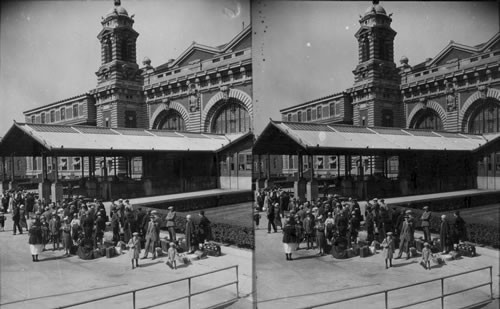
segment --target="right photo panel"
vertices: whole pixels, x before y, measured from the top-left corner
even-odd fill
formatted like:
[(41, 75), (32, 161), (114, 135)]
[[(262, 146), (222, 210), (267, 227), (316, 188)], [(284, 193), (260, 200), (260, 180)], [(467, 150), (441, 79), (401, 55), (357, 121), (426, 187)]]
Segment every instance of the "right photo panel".
[(253, 170), (255, 243), (254, 260), (256, 308), (498, 308), (499, 276), (500, 156), (500, 10), (496, 2), (262, 1), (252, 1), (252, 46), (254, 118)]

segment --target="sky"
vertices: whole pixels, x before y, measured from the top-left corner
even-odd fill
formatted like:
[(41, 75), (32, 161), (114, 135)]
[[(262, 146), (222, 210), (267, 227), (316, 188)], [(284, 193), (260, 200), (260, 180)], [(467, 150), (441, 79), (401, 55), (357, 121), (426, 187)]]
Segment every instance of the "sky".
[[(352, 71), (358, 63), (357, 42), (354, 36), (358, 29), (360, 16), (371, 6), (371, 1), (350, 2), (292, 1), (255, 1), (252, 6), (253, 42), (253, 92), (255, 120), (255, 132), (257, 136), (269, 122), (269, 118), (281, 120), (279, 110), (331, 94), (341, 92), (353, 85), (354, 79)], [(499, 31), (499, 10), (496, 2), (403, 2), (379, 1), (388, 14), (393, 13), (391, 27), (397, 32), (394, 45), (394, 61), (399, 66), (399, 60), (403, 55), (408, 57), (410, 66), (434, 57), (447, 46), (450, 40), (467, 45), (476, 45), (487, 41)]]
[[(100, 44), (96, 36), (102, 29), (101, 16), (105, 16), (115, 6), (112, 0), (74, 1), (1, 1), (0, 26), (0, 136), (4, 136), (14, 121), (24, 122), (23, 111), (82, 94), (95, 87), (97, 83), (96, 72), (100, 65)], [(122, 0), (121, 4), (128, 12), (129, 16), (135, 14), (133, 27), (139, 34), (137, 41), (137, 62), (142, 68), (142, 61), (146, 56), (150, 58), (152, 66), (157, 66), (179, 56), (193, 41), (210, 46), (217, 46), (228, 42), (250, 23), (250, 4), (248, 0)]]

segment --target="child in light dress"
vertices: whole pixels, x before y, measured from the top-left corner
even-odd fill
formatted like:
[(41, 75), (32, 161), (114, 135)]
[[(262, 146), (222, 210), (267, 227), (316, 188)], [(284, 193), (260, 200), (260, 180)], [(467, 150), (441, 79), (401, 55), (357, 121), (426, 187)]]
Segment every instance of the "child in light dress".
[(167, 252), (167, 260), (166, 264), (172, 269), (177, 269), (176, 265), (176, 261), (178, 254), (175, 244), (176, 243), (171, 242), (169, 246), (169, 248)]
[(384, 256), (386, 269), (393, 266), (392, 265), (392, 260), (395, 249), (395, 246), (393, 238), (393, 233), (391, 232), (387, 232), (387, 236), (384, 239), (381, 245), (383, 250), (382, 252), (383, 256)]
[(424, 248), (422, 250), (422, 259), (421, 263), (422, 263), (425, 269), (430, 270), (431, 266), (430, 265), (431, 252), (430, 248), (429, 243), (425, 242), (424, 244)]

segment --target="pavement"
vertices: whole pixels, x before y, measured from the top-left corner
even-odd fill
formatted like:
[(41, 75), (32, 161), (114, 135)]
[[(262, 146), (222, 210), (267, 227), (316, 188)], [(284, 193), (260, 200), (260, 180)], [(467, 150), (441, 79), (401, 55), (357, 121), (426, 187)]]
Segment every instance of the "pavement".
[[(306, 250), (303, 243), (301, 249), (293, 253), (294, 260), (286, 261), (282, 243), (282, 233), (267, 232), (267, 221), (264, 214), (260, 226), (256, 231), (256, 249), (255, 261), (257, 304), (258, 309), (285, 308), (290, 309), (319, 304), (425, 281), (487, 266), (492, 266), (494, 303), (487, 306), (498, 304), (499, 290), (499, 250), (477, 247), (478, 256), (470, 258), (466, 257), (451, 261), (446, 261), (445, 265), (435, 266), (430, 270), (426, 270), (419, 264), (420, 258), (393, 260), (393, 267), (386, 270), (384, 260), (380, 253), (364, 258), (358, 256), (343, 260), (334, 259), (331, 255), (317, 256), (318, 250)], [(389, 307), (394, 307), (440, 295), (441, 288), (439, 281), (388, 293)], [(489, 298), (490, 287), (486, 286), (445, 298), (445, 308), (462, 308), (470, 304)], [(489, 269), (445, 280), (445, 293), (488, 282), (490, 277)], [(321, 308), (385, 308), (384, 293), (377, 295), (335, 305), (326, 306)], [(441, 304), (439, 300), (414, 306), (411, 308), (441, 308)], [(420, 237), (418, 231), (415, 236)]]
[[(47, 246), (48, 250), (39, 255), (40, 262), (34, 263), (29, 252), (28, 237), (27, 233), (13, 235), (10, 214), (6, 214), (6, 232), (0, 232), (0, 307), (5, 309), (14, 308), (52, 308), (122, 292), (201, 274), (238, 264), (239, 294), (239, 301), (230, 305), (234, 308), (243, 309), (252, 308), (253, 292), (253, 251), (227, 246), (222, 247), (222, 256), (193, 261), (190, 265), (180, 265), (176, 271), (165, 265), (166, 257), (160, 257), (153, 261), (149, 258), (145, 260), (139, 260), (140, 267), (132, 270), (128, 253), (108, 259), (104, 257), (92, 260), (81, 260), (78, 256), (62, 257), (63, 251), (52, 251), (52, 245)], [(178, 283), (138, 292), (136, 298), (138, 307), (143, 307), (185, 295), (187, 291), (187, 280)], [(192, 308), (204, 308), (236, 297), (236, 289), (234, 284), (192, 298)], [(229, 270), (192, 279), (192, 291), (197, 292), (234, 281), (236, 277), (234, 268)], [(127, 295), (85, 305), (77, 308), (131, 308), (132, 294)], [(187, 308), (187, 301), (184, 300), (168, 304), (168, 308)], [(163, 238), (167, 234), (162, 231), (160, 236)]]

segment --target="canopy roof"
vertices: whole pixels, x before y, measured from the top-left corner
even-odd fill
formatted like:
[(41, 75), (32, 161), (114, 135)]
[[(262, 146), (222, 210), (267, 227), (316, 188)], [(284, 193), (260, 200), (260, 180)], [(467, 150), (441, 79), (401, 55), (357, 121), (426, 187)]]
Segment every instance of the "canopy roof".
[(301, 153), (314, 155), (329, 154), (352, 154), (361, 155), (394, 154), (405, 152), (425, 151), (430, 152), (440, 152), (444, 151), (467, 152), (478, 150), (493, 140), (499, 140), (500, 134), (488, 135), (479, 135), (422, 130), (379, 127), (360, 127), (348, 125), (331, 125), (308, 123), (271, 121), (256, 141), (253, 148), (253, 154), (294, 154)]
[(243, 134), (226, 135), (203, 133), (174, 132), (172, 131), (116, 128), (37, 124), (15, 123), (0, 142), (0, 155), (7, 156), (12, 154), (16, 156), (28, 156), (39, 155), (43, 152), (54, 155), (83, 155), (87, 154), (108, 155), (142, 154), (156, 152), (215, 152), (219, 149), (242, 137)]

